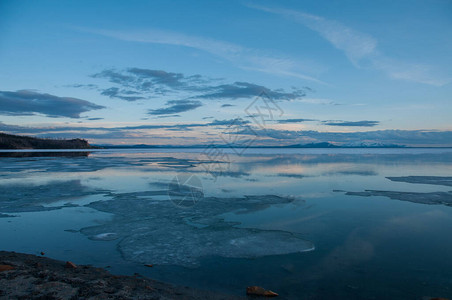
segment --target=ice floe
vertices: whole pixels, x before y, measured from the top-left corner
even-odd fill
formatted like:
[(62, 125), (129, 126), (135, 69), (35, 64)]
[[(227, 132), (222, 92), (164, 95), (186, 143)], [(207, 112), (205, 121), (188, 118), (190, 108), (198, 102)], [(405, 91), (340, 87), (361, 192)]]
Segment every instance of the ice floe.
[(346, 192), (346, 195), (359, 196), (369, 197), (372, 196), (381, 196), (396, 200), (406, 201), (414, 203), (434, 205), (441, 205), (452, 206), (452, 192), (429, 192), (425, 193), (417, 192), (411, 192), (389, 191), (370, 190), (366, 190), (362, 192)]
[(418, 184), (442, 185), (447, 186), (452, 186), (452, 177), (446, 176), (404, 176), (402, 177), (385, 177), (388, 179), (392, 181), (411, 183)]
[(314, 249), (314, 244), (293, 233), (275, 230), (264, 230), (252, 228), (239, 228), (237, 223), (223, 221), (221, 215), (227, 212), (239, 211), (244, 214), (264, 209), (272, 205), (292, 203), (295, 199), (288, 197), (281, 197), (273, 195), (253, 196), (248, 196), (237, 198), (225, 198), (207, 197), (189, 209), (181, 209), (177, 207), (170, 201), (153, 200), (151, 195), (147, 198), (143, 198), (143, 193), (128, 193), (126, 194), (115, 194), (111, 200), (93, 202), (86, 205), (100, 211), (112, 213), (116, 216), (109, 222), (101, 225), (82, 229), (81, 232), (91, 238), (108, 236), (114, 232), (119, 240), (118, 248), (125, 259), (141, 263), (194, 267), (198, 266), (202, 257), (209, 256), (218, 256), (230, 258), (252, 258), (273, 255), (279, 255), (309, 251)]

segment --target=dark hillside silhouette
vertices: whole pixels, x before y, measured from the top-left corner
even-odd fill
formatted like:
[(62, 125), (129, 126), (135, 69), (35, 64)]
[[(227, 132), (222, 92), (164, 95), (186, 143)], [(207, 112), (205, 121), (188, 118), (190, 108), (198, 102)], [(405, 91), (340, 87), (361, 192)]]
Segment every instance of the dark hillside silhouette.
[(10, 135), (11, 134), (0, 133), (0, 149), (91, 149), (96, 147), (91, 146), (86, 140), (82, 139), (69, 139), (71, 140), (63, 139), (47, 139), (24, 136)]

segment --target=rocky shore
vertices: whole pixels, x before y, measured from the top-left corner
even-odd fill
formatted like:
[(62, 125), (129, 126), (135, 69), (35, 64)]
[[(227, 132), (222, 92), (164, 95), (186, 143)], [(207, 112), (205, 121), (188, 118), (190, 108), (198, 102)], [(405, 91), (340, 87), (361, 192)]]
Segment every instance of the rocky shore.
[(21, 136), (2, 133), (0, 131), (0, 149), (5, 150), (30, 149), (92, 149), (99, 148), (90, 145), (87, 140), (81, 139), (47, 139), (25, 136)]
[(185, 287), (176, 286), (142, 277), (138, 274), (134, 276), (120, 276), (114, 275), (103, 269), (89, 266), (78, 266), (71, 262), (65, 262), (37, 256), (12, 252), (0, 251), (0, 299), (241, 299), (245, 298), (218, 294), (213, 292), (203, 291)]

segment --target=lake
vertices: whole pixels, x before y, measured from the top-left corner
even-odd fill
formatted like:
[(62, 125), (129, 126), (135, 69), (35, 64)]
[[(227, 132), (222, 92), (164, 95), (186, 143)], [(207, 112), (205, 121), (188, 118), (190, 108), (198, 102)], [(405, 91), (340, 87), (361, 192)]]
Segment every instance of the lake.
[(238, 149), (206, 148), (202, 149), (105, 149), (90, 151), (32, 151), (0, 152), (0, 249), (39, 255), (42, 250), (47, 257), (104, 267), (116, 274), (141, 274), (158, 280), (236, 295), (243, 295), (247, 286), (256, 285), (275, 291), (284, 299), (331, 299), (335, 298), (376, 299), (421, 299), (425, 297), (452, 297), (452, 149), (417, 148), (409, 149)]

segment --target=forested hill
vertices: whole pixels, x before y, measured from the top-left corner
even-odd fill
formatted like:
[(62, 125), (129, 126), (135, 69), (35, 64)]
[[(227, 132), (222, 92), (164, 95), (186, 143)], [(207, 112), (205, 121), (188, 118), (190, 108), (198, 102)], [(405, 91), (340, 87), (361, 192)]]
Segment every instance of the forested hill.
[(64, 139), (45, 139), (32, 137), (12, 135), (3, 133), (0, 133), (0, 149), (84, 149), (97, 148), (90, 145), (86, 140), (82, 139), (72, 139), (68, 140)]

